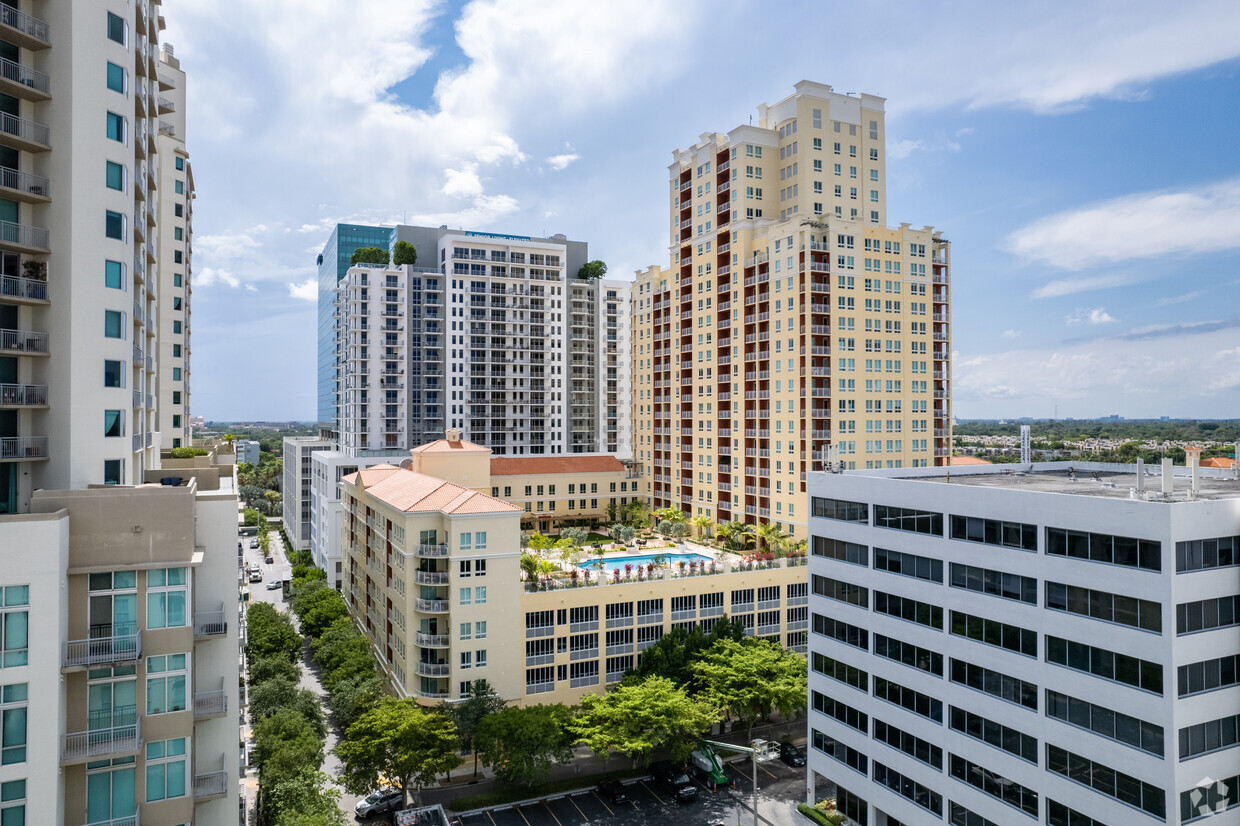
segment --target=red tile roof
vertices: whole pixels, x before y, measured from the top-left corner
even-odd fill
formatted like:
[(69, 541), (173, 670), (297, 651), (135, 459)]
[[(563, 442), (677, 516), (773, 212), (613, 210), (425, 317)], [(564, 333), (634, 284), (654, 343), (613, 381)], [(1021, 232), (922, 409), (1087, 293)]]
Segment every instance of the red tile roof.
[(491, 476), (598, 473), (625, 471), (624, 465), (613, 456), (567, 456), (539, 457), (493, 457), (490, 462)]
[(950, 462), (951, 466), (982, 465), (989, 465), (994, 463), (987, 460), (971, 456), (952, 456)]
[(448, 514), (520, 512), (519, 507), (450, 482), (406, 469), (380, 463), (345, 477), (344, 481), (357, 484), (359, 477), (368, 494), (398, 510), (409, 512), (422, 512), (437, 511)]

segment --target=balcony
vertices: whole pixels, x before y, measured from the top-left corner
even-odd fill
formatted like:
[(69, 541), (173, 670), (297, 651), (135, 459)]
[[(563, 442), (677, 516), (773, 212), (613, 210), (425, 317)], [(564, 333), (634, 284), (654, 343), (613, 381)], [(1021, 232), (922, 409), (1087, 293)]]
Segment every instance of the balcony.
[(7, 384), (0, 384), (0, 408), (33, 407), (46, 407), (48, 403), (47, 385)]
[(41, 152), (50, 150), (50, 129), (45, 125), (6, 113), (0, 113), (0, 141), (12, 147), (32, 152)]
[(447, 572), (415, 571), (414, 578), (415, 583), (423, 585), (445, 586), (449, 584)]
[[(142, 657), (141, 635), (132, 622), (121, 625), (97, 625), (91, 627), (91, 637), (84, 640), (67, 641), (64, 648), (63, 669), (74, 669), (95, 666), (126, 664), (138, 662)], [(116, 631), (124, 631), (127, 633), (113, 633)]]
[(91, 821), (84, 826), (140, 826), (139, 819), (140, 806), (134, 815), (123, 816), (101, 821)]
[(0, 90), (14, 96), (34, 101), (44, 101), (51, 99), (50, 86), (50, 79), (47, 75), (8, 59), (0, 58)]
[(450, 647), (451, 640), (450, 635), (444, 635), (426, 634), (419, 632), (415, 634), (415, 641), (417, 645), (425, 647), (438, 648), (443, 648)]
[(51, 45), (48, 23), (7, 5), (1, 5), (0, 10), (0, 37), (20, 46), (33, 50), (43, 49)]
[(415, 551), (418, 557), (444, 557), (448, 556), (448, 548), (446, 544), (422, 544), (417, 546)]
[(446, 677), (449, 675), (450, 667), (447, 663), (435, 663), (417, 662), (415, 668), (415, 670), (418, 675), (430, 677)]
[(194, 616), (194, 637), (198, 639), (224, 635), (227, 631), (227, 623), (224, 608), (221, 603), (220, 609), (213, 611), (196, 612)]
[(66, 765), (104, 759), (134, 755), (140, 750), (142, 743), (140, 732), (140, 719), (136, 717), (136, 712), (132, 711), (122, 716), (132, 718), (132, 722), (105, 728), (100, 728), (62, 735), (61, 765)]
[[(194, 775), (193, 784), (193, 795), (195, 803), (222, 797), (228, 793), (228, 776), (225, 770), (211, 772)], [(223, 756), (221, 755), (218, 763), (223, 766)]]
[(175, 105), (173, 101), (160, 95), (157, 99), (158, 114), (167, 114), (175, 111)]
[(227, 713), (227, 695), (222, 688), (216, 691), (202, 692), (195, 692), (194, 697), (194, 717), (195, 721), (222, 716)]
[(43, 356), (49, 354), (49, 335), (45, 332), (18, 330), (0, 329), (0, 355), (20, 356), (25, 355)]
[(415, 600), (415, 609), (422, 612), (437, 613), (447, 613), (449, 610), (449, 602), (446, 600), (436, 600), (419, 598)]
[[(0, 167), (0, 193), (11, 197), (17, 200), (32, 203), (44, 203), (50, 201), (50, 183), (47, 178), (7, 167)], [(9, 8), (0, 4), (0, 9)]]
[(26, 437), (6, 437), (0, 438), (0, 462), (7, 462), (41, 460), (49, 459), (47, 436), (28, 436)]
[(0, 248), (21, 253), (32, 254), (45, 254), (49, 252), (49, 231), (44, 228), (7, 221), (0, 221)]

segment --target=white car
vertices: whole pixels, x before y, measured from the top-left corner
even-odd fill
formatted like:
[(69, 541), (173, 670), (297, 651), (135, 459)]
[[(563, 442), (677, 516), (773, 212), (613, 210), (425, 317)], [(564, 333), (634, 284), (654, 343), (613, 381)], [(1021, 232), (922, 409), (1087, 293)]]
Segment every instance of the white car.
[(374, 815), (386, 813), (398, 807), (403, 801), (403, 792), (399, 789), (385, 787), (361, 800), (355, 805), (355, 815), (359, 818), (366, 818)]

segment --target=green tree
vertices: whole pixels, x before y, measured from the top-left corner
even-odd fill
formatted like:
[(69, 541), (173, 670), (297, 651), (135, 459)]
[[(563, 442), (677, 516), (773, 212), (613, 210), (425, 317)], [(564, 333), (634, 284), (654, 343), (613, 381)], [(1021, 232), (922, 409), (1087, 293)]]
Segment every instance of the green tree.
[(355, 675), (374, 673), (374, 662), (369, 643), (353, 626), (351, 620), (346, 617), (335, 621), (312, 645), (315, 661), (321, 666), (323, 686), (331, 693), (338, 683)]
[(294, 589), (291, 606), (299, 618), (301, 633), (315, 640), (337, 621), (348, 616), (347, 606), (342, 596), (322, 579), (304, 581)]
[(714, 524), (710, 517), (705, 515), (697, 515), (688, 520), (695, 530), (698, 537), (703, 538), (708, 538), (713, 535), (713, 530)]
[(393, 257), (393, 263), (397, 265), (416, 265), (417, 259), (417, 254), (416, 247), (412, 244), (403, 240), (399, 240), (394, 244)]
[(607, 274), (607, 264), (600, 260), (593, 260), (584, 264), (578, 271), (578, 278), (585, 280), (592, 280), (602, 278)]
[(374, 264), (385, 265), (389, 263), (390, 259), (388, 251), (377, 247), (365, 247), (354, 250), (349, 261), (351, 265), (364, 264)]
[(259, 602), (251, 602), (247, 609), (247, 635), (246, 650), (247, 658), (252, 662), (263, 657), (281, 655), (294, 662), (301, 650), (301, 639), (288, 617), (269, 603)]
[(461, 701), (451, 704), (444, 703), (442, 709), (454, 723), (462, 748), (473, 752), (474, 760), (474, 775), (477, 776), (478, 762), (478, 748), (476, 738), (480, 723), (489, 715), (494, 715), (505, 708), (506, 703), (485, 679), (478, 679), (471, 684), (467, 696)]
[(680, 539), (686, 536), (690, 533), (690, 527), (683, 521), (677, 521), (673, 522), (668, 522), (669, 528), (667, 535), (676, 539)]
[(682, 523), (686, 521), (686, 516), (683, 510), (677, 507), (671, 506), (665, 508), (659, 509), (652, 513), (660, 522), (665, 521), (676, 523)]
[(243, 519), (245, 527), (252, 527), (257, 526), (265, 522), (263, 515), (256, 509), (247, 506), (243, 511)]
[(291, 777), (303, 770), (318, 770), (324, 760), (323, 741), (311, 721), (294, 709), (283, 709), (258, 723), (254, 728), (255, 747), (254, 760), (261, 776)]
[(572, 714), (571, 710), (562, 704), (506, 708), (481, 720), (475, 739), (477, 751), (485, 762), (494, 768), (496, 776), (503, 782), (532, 787), (546, 781), (549, 777), (553, 761), (565, 764), (571, 760), (573, 737), (569, 730)]
[(807, 692), (807, 670), (805, 658), (768, 640), (746, 638), (741, 641), (721, 639), (699, 655), (689, 667), (699, 687), (699, 695), (746, 726), (747, 738), (755, 721), (768, 718), (773, 709), (787, 716), (798, 716), (805, 708)]
[(331, 779), (320, 771), (303, 771), (293, 776), (276, 782), (265, 793), (268, 809), (275, 812), (274, 826), (348, 826), (340, 805), (340, 791), (330, 785)]
[(775, 523), (763, 523), (758, 525), (755, 531), (765, 550), (769, 552), (777, 552), (787, 537)]
[(635, 529), (627, 525), (617, 523), (611, 526), (609, 532), (611, 537), (614, 541), (625, 545), (635, 537), (636, 533)]
[(271, 535), (269, 531), (267, 532), (260, 532), (258, 537), (259, 549), (262, 555), (265, 557), (271, 555), (272, 545)]
[(342, 729), (346, 729), (360, 716), (373, 708), (384, 697), (382, 680), (373, 669), (369, 672), (354, 673), (337, 680), (328, 698), (328, 703), (337, 723)]
[(708, 634), (697, 626), (691, 628), (675, 627), (644, 652), (638, 665), (626, 679), (640, 680), (653, 676), (660, 676), (671, 680), (675, 685), (687, 687), (691, 692), (695, 690), (691, 668), (692, 663), (705, 651), (719, 641), (725, 639), (737, 640), (744, 639), (744, 626), (738, 621), (730, 620), (726, 615), (719, 618)]
[(696, 741), (719, 719), (719, 712), (704, 701), (693, 697), (664, 677), (651, 677), (642, 681), (624, 682), (604, 694), (589, 694), (582, 698), (578, 715), (569, 727), (579, 741), (604, 758), (613, 749), (647, 765), (655, 748), (665, 748), (676, 762), (685, 762)]
[(646, 527), (650, 524), (650, 515), (648, 506), (642, 499), (634, 499), (628, 504), (629, 514), (629, 521), (632, 526), (638, 529)]
[(586, 540), (588, 533), (585, 529), (574, 527), (562, 528), (560, 532), (561, 539), (567, 539), (575, 546), (581, 546)]
[(748, 547), (749, 541), (753, 534), (752, 526), (740, 521), (734, 520), (718, 527), (717, 534), (723, 541), (726, 548), (732, 551), (738, 552)]
[(297, 711), (311, 723), (320, 738), (326, 737), (326, 725), (321, 704), (315, 694), (307, 689), (299, 689), (296, 683), (288, 679), (286, 675), (279, 675), (260, 683), (256, 683), (251, 689), (248, 703), (252, 722), (260, 721), (286, 709)]
[(554, 540), (535, 531), (530, 537), (529, 544), (530, 549), (540, 551), (548, 550), (555, 544)]
[(300, 679), (300, 666), (282, 654), (247, 660), (248, 683), (251, 689), (266, 682), (282, 677), (295, 684)]
[(342, 763), (340, 779), (346, 790), (353, 794), (365, 794), (378, 787), (380, 775), (397, 781), (404, 791), (407, 804), (411, 792), (434, 783), (437, 774), (451, 771), (463, 762), (457, 753), (459, 743), (453, 722), (443, 714), (420, 708), (412, 698), (402, 699), (386, 698), (373, 709), (360, 716), (347, 730), (335, 750)]

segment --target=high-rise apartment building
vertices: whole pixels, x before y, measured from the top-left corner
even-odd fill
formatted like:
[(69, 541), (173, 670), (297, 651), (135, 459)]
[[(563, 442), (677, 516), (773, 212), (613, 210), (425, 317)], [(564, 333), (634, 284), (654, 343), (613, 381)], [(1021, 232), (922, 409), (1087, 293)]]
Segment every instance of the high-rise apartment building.
[(633, 365), (634, 455), (648, 476), (644, 491), (654, 508), (674, 506), (717, 522), (775, 523), (794, 538), (806, 538), (806, 474), (820, 465), (827, 445), (836, 446), (845, 468), (927, 467), (947, 462), (950, 442), (950, 247), (932, 227), (886, 226), (884, 99), (835, 93), (830, 86), (802, 81), (788, 98), (759, 108), (756, 123), (705, 135), (692, 148), (676, 151), (669, 172), (671, 266), (641, 270), (633, 287)]
[(238, 768), (236, 709), (238, 696), (236, 533), (237, 496), (231, 456), (213, 451), (193, 459), (173, 459), (160, 451), (187, 438), (190, 171), (184, 145), (184, 74), (157, 41), (164, 24), (159, 0), (50, 3), (0, 2), (0, 319), (0, 617), (0, 710), (5, 734), (0, 770), (0, 820), (8, 824), (235, 823)]
[(1232, 471), (1195, 468), (1197, 451), (1189, 451), (1189, 469), (1165, 461), (1160, 478), (1134, 466), (1081, 463), (954, 467), (811, 473), (809, 780), (811, 799), (833, 795), (850, 822), (881, 826), (942, 821), (966, 826), (1024, 822), (1062, 825), (1229, 822), (1240, 803), (1239, 669), (1240, 482)]
[(311, 458), (313, 453), (332, 450), (337, 446), (330, 440), (313, 437), (286, 437), (283, 441), (283, 524), (289, 539), (297, 550), (310, 549), (311, 522), (312, 518), (311, 502), (312, 472)]
[(185, 120), (185, 75), (171, 45), (165, 44), (160, 52), (156, 78), (158, 87), (149, 101), (158, 123), (156, 160), (147, 160), (158, 165), (158, 246), (161, 287), (158, 297), (158, 356), (159, 427), (164, 447), (173, 448), (190, 445), (190, 383), (192, 246), (194, 185), (192, 167), (186, 147)]

